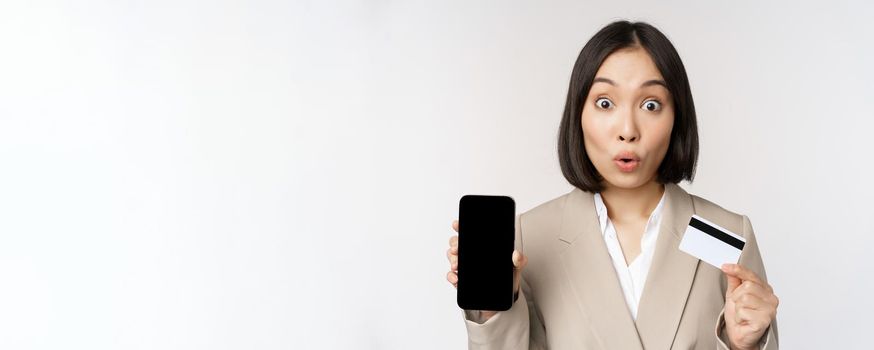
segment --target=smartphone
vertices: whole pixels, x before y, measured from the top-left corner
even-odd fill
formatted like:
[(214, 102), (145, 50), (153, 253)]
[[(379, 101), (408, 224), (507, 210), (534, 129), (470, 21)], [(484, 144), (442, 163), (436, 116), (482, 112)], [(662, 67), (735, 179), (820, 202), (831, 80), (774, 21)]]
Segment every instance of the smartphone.
[(513, 270), (512, 255), (515, 243), (515, 202), (510, 196), (465, 195), (460, 199), (458, 226), (458, 261), (457, 304), (464, 310), (481, 310), (504, 311), (510, 309), (513, 303)]

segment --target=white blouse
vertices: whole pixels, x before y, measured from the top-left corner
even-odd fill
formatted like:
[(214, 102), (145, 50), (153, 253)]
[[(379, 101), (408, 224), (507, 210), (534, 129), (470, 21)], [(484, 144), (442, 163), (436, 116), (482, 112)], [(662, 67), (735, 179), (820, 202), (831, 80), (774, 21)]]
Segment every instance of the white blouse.
[(606, 207), (600, 193), (595, 193), (594, 200), (602, 235), (605, 241), (624, 294), (626, 303), (631, 313), (632, 317), (636, 320), (639, 302), (642, 294), (655, 249), (659, 228), (661, 223), (662, 211), (665, 199), (665, 193), (651, 214), (645, 228), (641, 241), (641, 252), (630, 265), (626, 265), (624, 255), (616, 234), (615, 228), (608, 216)]

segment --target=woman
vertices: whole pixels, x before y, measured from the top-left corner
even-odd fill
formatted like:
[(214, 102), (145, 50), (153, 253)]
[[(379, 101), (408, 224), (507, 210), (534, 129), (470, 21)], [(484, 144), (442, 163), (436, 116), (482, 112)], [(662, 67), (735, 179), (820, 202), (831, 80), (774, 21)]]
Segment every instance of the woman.
[[(464, 311), (471, 349), (778, 349), (776, 311), (778, 300), (768, 282), (749, 219), (684, 191), (676, 183), (693, 180), (698, 150), (696, 115), (685, 69), (674, 47), (662, 33), (647, 23), (621, 21), (607, 25), (584, 46), (574, 66), (559, 134), (558, 151), (563, 175), (576, 189), (517, 216), (515, 239), (525, 241), (524, 253), (514, 250), (512, 258), (516, 271), (514, 283), (518, 298), (509, 311)], [(746, 238), (739, 264), (724, 264), (720, 270), (677, 249), (693, 213)], [(448, 253), (451, 269), (446, 279), (457, 285), (457, 235), (451, 238)]]

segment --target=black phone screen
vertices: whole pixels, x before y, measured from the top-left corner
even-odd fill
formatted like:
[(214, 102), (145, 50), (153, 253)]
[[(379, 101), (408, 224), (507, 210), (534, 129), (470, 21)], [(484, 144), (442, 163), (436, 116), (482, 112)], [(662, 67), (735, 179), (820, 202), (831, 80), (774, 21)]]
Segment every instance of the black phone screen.
[(513, 273), (512, 254), (514, 249), (515, 231), (515, 202), (511, 197), (501, 196), (465, 195), (460, 200), (458, 226), (458, 264), (457, 303), (464, 310), (485, 310), (504, 311), (510, 309), (513, 303)]

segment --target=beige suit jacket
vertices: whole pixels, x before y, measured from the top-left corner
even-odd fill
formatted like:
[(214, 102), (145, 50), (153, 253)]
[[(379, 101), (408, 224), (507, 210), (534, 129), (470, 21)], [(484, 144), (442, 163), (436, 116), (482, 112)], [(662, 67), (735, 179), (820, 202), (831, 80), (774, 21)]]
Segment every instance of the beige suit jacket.
[[(652, 263), (640, 302), (637, 320), (633, 319), (627, 306), (601, 232), (594, 204), (593, 194), (576, 189), (516, 216), (516, 240), (522, 240), (524, 252), (530, 261), (522, 273), (520, 295), (510, 310), (500, 312), (484, 323), (472, 321), (468, 312), (462, 312), (467, 329), (469, 349), (728, 349), (722, 314), (725, 299), (726, 279), (720, 270), (677, 249), (693, 213), (745, 237), (746, 243), (740, 258), (740, 264), (754, 271), (763, 279), (767, 279), (752, 227), (747, 217), (728, 211), (707, 200), (689, 194), (678, 185), (668, 183), (665, 187), (666, 194), (664, 211)], [(775, 319), (760, 341), (761, 349), (778, 349), (777, 325)]]

